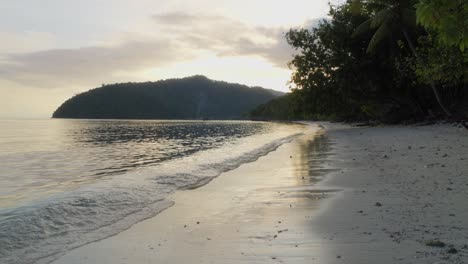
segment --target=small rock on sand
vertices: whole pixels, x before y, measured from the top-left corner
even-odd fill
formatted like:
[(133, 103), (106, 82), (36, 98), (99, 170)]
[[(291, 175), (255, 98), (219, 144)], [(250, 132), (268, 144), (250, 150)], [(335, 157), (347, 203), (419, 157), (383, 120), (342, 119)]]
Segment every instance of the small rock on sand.
[(449, 248), (451, 249), (448, 249), (447, 253), (451, 254), (455, 254), (458, 253), (458, 250), (453, 247)]
[(445, 247), (446, 245), (445, 243), (439, 240), (429, 240), (425, 242), (426, 247), (427, 246), (436, 247)]

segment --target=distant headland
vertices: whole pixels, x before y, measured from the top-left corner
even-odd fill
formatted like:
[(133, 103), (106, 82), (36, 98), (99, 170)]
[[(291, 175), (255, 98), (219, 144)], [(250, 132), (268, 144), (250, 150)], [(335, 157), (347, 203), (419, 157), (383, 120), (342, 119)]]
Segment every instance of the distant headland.
[(219, 119), (243, 119), (252, 109), (284, 94), (274, 90), (257, 87), (250, 87), (243, 85), (211, 80), (204, 76), (197, 75), (185, 78), (162, 80), (154, 82), (130, 83), (121, 83), (106, 85), (76, 95), (64, 102), (53, 114), (52, 118), (76, 118), (99, 119)]

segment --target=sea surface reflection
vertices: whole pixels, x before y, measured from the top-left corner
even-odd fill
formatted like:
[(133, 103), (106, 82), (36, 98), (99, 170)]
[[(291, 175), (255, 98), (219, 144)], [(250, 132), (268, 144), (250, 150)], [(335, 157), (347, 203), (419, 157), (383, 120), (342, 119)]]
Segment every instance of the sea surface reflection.
[(148, 121), (126, 120), (37, 120), (33, 121), (0, 121), (0, 205), (7, 206), (23, 200), (33, 199), (38, 196), (58, 192), (106, 177), (125, 173), (140, 167), (151, 166), (165, 161), (187, 156), (205, 150), (219, 147), (232, 140), (261, 133), (271, 129), (271, 124), (260, 122), (234, 121)]

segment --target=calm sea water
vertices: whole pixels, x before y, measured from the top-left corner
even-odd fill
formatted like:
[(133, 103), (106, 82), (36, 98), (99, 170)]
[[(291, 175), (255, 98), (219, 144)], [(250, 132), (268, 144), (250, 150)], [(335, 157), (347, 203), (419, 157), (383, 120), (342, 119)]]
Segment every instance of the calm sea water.
[(302, 132), (304, 127), (300, 125), (239, 121), (126, 121), (104, 120), (36, 120), (32, 121), (0, 121), (0, 263), (48, 263), (72, 248), (119, 233), (139, 221), (153, 216), (173, 204), (164, 197), (176, 190), (201, 186), (225, 171), (233, 169), (246, 162), (251, 162), (291, 140)]

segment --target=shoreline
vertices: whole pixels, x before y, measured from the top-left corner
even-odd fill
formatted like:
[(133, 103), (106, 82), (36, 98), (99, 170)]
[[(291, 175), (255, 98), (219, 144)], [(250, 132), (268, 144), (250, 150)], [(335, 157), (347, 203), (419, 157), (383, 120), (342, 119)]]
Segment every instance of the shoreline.
[[(301, 259), (296, 263), (300, 263), (305, 259), (314, 259), (310, 254), (310, 246), (300, 246), (294, 237), (301, 239), (305, 243), (311, 239), (312, 232), (304, 232), (310, 222), (310, 211), (316, 209), (327, 193), (315, 190), (313, 184), (320, 178), (307, 176), (310, 170), (309, 157), (309, 143), (314, 143), (310, 146), (326, 154), (330, 150), (329, 142), (322, 136), (319, 140), (311, 141), (319, 129), (316, 125), (310, 125), (308, 133), (280, 146), (275, 150), (253, 162), (244, 164), (233, 170), (226, 172), (200, 188), (175, 192), (168, 198), (176, 203), (156, 216), (138, 223), (117, 235), (70, 251), (53, 263), (210, 263), (267, 262), (283, 257), (277, 254), (287, 248), (292, 249), (292, 257)], [(327, 157), (315, 156), (316, 175), (322, 177), (329, 168), (322, 168), (323, 160)]]
[[(285, 144), (254, 162), (245, 164), (214, 179), (206, 185), (196, 189), (177, 192), (170, 197), (176, 204), (154, 217), (141, 222), (117, 235), (70, 251), (53, 263), (305, 263), (465, 263), (468, 259), (468, 249), (463, 246), (468, 243), (468, 226), (464, 203), (468, 198), (468, 180), (463, 173), (468, 171), (467, 160), (466, 132), (445, 125), (422, 127), (350, 127), (346, 125), (324, 123), (325, 134), (319, 133), (316, 138), (313, 132)], [(442, 248), (425, 246), (426, 240), (441, 240), (447, 245)], [(451, 244), (458, 251), (454, 254), (448, 253)]]

